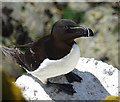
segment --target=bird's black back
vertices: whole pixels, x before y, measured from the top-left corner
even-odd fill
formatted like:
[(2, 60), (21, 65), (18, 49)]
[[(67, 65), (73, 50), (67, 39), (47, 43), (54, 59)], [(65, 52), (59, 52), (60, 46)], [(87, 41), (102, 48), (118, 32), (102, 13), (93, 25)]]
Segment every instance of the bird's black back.
[(33, 71), (38, 68), (43, 61), (47, 58), (51, 60), (56, 60), (60, 59), (69, 53), (71, 49), (74, 42), (73, 42), (69, 45), (61, 44), (59, 47), (57, 43), (60, 43), (58, 42), (54, 42), (54, 41), (51, 37), (51, 35), (49, 35), (47, 36), (42, 38), (36, 42), (28, 49), (27, 50), (25, 53), (25, 62), (29, 69), (27, 70), (32, 71)]

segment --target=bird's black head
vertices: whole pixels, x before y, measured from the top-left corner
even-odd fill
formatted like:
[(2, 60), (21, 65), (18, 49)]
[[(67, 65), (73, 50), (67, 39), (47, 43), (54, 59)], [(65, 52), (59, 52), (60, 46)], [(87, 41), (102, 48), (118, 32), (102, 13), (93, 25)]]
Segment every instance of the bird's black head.
[(73, 21), (68, 19), (62, 19), (56, 22), (55, 23), (53, 26), (51, 33), (52, 36), (57, 40), (65, 42), (69, 42), (74, 41), (75, 38), (81, 37), (85, 37), (94, 36), (94, 34), (92, 30), (88, 28), (83, 27), (78, 25)]

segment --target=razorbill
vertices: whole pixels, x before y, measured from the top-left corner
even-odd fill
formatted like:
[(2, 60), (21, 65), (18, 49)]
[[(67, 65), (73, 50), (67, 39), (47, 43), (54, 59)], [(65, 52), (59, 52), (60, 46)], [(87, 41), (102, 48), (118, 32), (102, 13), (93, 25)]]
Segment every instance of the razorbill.
[[(74, 81), (78, 81), (79, 83), (82, 79), (82, 78), (72, 72), (72, 71), (75, 67), (80, 57), (80, 53), (79, 48), (74, 39), (80, 37), (87, 37), (92, 36), (94, 35), (92, 30), (88, 28), (86, 28), (82, 26), (77, 25), (74, 21), (67, 19), (62, 19), (54, 23), (51, 32), (51, 34), (44, 37), (37, 41), (33, 43), (22, 45), (20, 45), (16, 46), (14, 53), (16, 53), (11, 55), (15, 57), (13, 59), (20, 65), (25, 68), (26, 71), (31, 74), (45, 84), (55, 84), (59, 86), (59, 87), (68, 91), (69, 91), (70, 94), (73, 94), (75, 92), (71, 85), (72, 84), (66, 84), (52, 83), (48, 81), (49, 78), (58, 76), (63, 75), (65, 75), (68, 80), (68, 82), (72, 83)], [(24, 53), (16, 48), (27, 48), (25, 53)], [(6, 49), (3, 49), (3, 53), (4, 51)], [(68, 87), (68, 88), (66, 87), (67, 85)]]

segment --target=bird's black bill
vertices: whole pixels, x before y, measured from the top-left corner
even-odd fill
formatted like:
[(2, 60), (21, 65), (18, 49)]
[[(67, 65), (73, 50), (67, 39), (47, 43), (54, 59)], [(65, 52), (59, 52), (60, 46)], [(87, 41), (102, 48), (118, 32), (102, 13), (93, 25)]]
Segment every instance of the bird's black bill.
[(71, 30), (75, 32), (73, 33), (80, 34), (81, 38), (82, 36), (85, 37), (94, 36), (94, 34), (92, 30), (91, 29), (80, 26), (76, 26), (78, 27), (70, 27), (70, 31)]
[(88, 28), (86, 28), (87, 32), (86, 36), (89, 37), (90, 36), (94, 36), (94, 34), (92, 30)]

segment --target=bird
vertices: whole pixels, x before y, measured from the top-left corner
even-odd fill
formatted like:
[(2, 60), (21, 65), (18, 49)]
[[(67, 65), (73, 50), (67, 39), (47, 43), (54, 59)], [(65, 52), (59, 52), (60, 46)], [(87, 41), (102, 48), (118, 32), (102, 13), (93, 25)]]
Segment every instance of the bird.
[[(61, 89), (68, 94), (72, 95), (76, 92), (73, 88), (72, 84), (71, 83), (75, 81), (80, 82), (81, 82), (82, 78), (74, 73), (72, 72), (77, 64), (78, 61), (80, 57), (80, 52), (79, 47), (75, 41), (73, 41), (77, 38), (82, 37), (87, 37), (94, 36), (94, 35), (93, 31), (89, 28), (84, 27), (77, 24), (72, 20), (70, 19), (60, 19), (53, 24), (50, 34), (41, 38), (37, 41), (23, 45), (16, 45), (16, 47), (14, 48), (1, 47), (2, 50), (5, 55), (11, 58), (22, 67), (30, 74), (37, 78), (44, 84), (53, 85), (53, 84), (57, 86)], [(70, 84), (63, 84), (50, 82), (48, 79), (54, 77), (60, 76), (61, 75), (65, 75), (69, 83)], [(24, 52), (21, 51), (20, 48), (26, 48), (26, 51)]]

